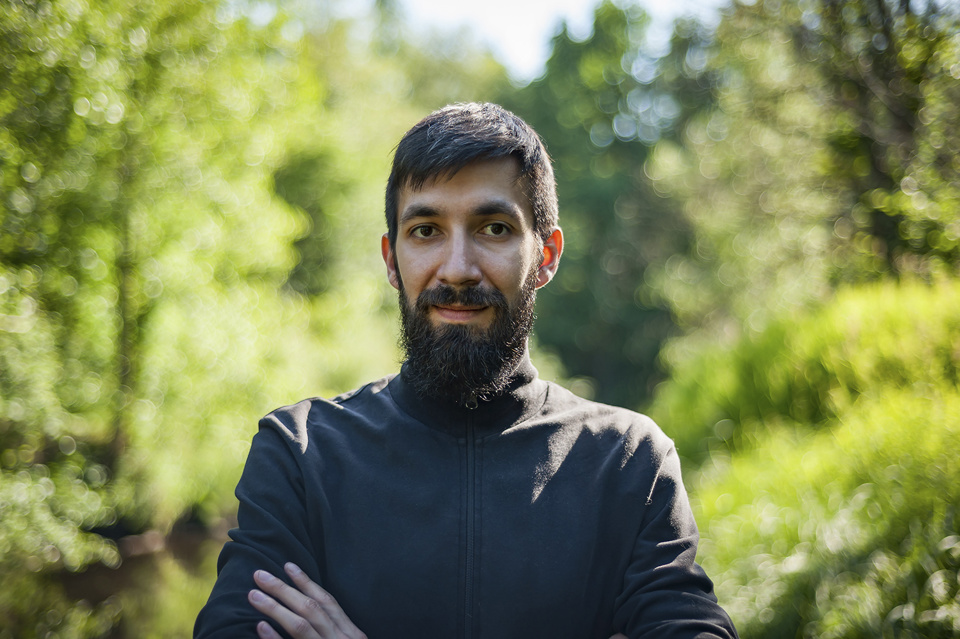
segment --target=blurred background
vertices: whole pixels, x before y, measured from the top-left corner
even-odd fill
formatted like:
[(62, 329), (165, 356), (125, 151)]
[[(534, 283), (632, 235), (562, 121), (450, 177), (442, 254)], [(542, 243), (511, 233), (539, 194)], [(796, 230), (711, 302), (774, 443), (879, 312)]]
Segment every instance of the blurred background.
[(514, 110), (540, 131), (555, 162), (567, 249), (556, 281), (540, 293), (533, 351), (542, 374), (588, 397), (650, 413), (677, 443), (703, 539), (699, 556), (744, 637), (960, 637), (960, 388), (960, 7), (955, 0), (757, 0), (695, 5), (687, 15), (629, 2), (485, 3), (484, 16), (458, 14), (420, 2), (324, 0), (6, 0), (0, 4), (0, 637), (187, 637), (215, 578), (215, 558), (235, 515), (234, 488), (260, 415), (308, 396), (331, 396), (398, 369), (395, 292), (386, 283), (378, 248), (383, 223), (382, 196), (392, 149), (403, 132), (430, 111), (453, 101), (489, 100)]

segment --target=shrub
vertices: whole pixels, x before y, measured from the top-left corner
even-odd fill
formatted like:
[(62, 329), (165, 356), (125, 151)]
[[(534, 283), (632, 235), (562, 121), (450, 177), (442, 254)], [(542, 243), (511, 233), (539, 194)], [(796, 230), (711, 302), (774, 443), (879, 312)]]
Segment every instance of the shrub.
[(829, 305), (802, 318), (786, 317), (772, 323), (762, 332), (747, 335), (732, 346), (714, 346), (684, 350), (687, 344), (680, 339), (666, 351), (672, 379), (661, 386), (649, 411), (676, 441), (680, 454), (697, 462), (705, 459), (709, 450), (748, 447), (765, 430), (786, 423), (803, 424), (805, 428), (818, 428), (832, 423), (862, 395), (880, 395), (890, 388), (912, 387), (919, 390), (956, 386), (960, 360), (960, 283), (944, 281), (932, 286), (920, 283), (886, 284), (841, 291)]
[(832, 429), (816, 432), (797, 428), (767, 433), (754, 449), (740, 452), (704, 471), (694, 492), (698, 520), (705, 523), (701, 548), (703, 565), (715, 580), (719, 598), (734, 618), (743, 637), (955, 637), (960, 630), (960, 520), (960, 465), (955, 452), (960, 448), (960, 392), (924, 394), (908, 388), (863, 401), (844, 414)]
[(713, 347), (676, 362), (672, 380), (663, 386), (651, 411), (677, 440), (681, 453), (707, 462), (688, 477), (698, 521), (702, 522), (701, 562), (716, 582), (717, 594), (745, 637), (954, 637), (960, 635), (960, 469), (956, 452), (960, 447), (960, 283), (942, 282), (936, 285), (889, 283), (841, 292), (831, 304), (802, 318), (783, 318), (729, 348)]

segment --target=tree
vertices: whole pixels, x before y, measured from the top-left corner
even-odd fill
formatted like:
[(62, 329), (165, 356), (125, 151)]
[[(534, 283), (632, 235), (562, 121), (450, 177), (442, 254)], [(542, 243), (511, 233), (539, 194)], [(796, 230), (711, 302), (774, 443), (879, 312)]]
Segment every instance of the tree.
[(272, 196), (269, 179), (296, 109), (315, 109), (294, 100), (320, 88), (310, 77), (298, 76), (294, 43), (284, 39), (279, 23), (261, 30), (211, 4), (189, 1), (145, 5), (118, 0), (93, 7), (72, 3), (12, 2), (0, 7), (0, 182), (4, 195), (0, 239), (1, 321), (0, 332), (0, 468), (2, 571), (6, 576), (0, 599), (6, 634), (41, 637), (49, 630), (95, 636), (111, 626), (118, 612), (109, 601), (94, 610), (63, 598), (55, 585), (57, 570), (78, 571), (97, 561), (115, 567), (121, 558), (107, 536), (154, 526), (166, 531), (188, 507), (213, 512), (236, 479), (217, 459), (236, 467), (244, 449), (236, 424), (249, 423), (248, 412), (263, 412), (264, 379), (290, 381), (291, 358), (260, 338), (264, 327), (289, 321), (297, 307), (276, 292), (293, 262), (291, 245), (304, 219)]
[[(655, 362), (662, 341), (675, 332), (669, 313), (651, 296), (645, 278), (648, 266), (665, 260), (688, 243), (689, 229), (669, 202), (656, 196), (642, 170), (653, 142), (670, 133), (704, 94), (696, 79), (686, 92), (670, 93), (654, 82), (661, 70), (643, 47), (647, 18), (637, 5), (621, 9), (607, 1), (596, 8), (593, 35), (576, 42), (564, 28), (554, 39), (552, 53), (543, 76), (501, 100), (522, 116), (541, 134), (553, 159), (557, 176), (562, 226), (567, 236), (562, 266), (555, 283), (539, 292), (536, 337), (539, 345), (557, 353), (578, 391), (604, 401), (635, 408), (646, 402), (662, 375)], [(682, 44), (695, 49), (698, 33), (690, 32)]]
[(826, 298), (837, 284), (915, 273), (923, 277), (956, 270), (957, 164), (947, 149), (957, 144), (956, 59), (956, 12), (933, 3), (848, 2), (734, 3), (719, 23), (704, 71), (716, 73), (715, 104), (691, 119), (677, 142), (665, 140), (658, 144), (646, 169), (659, 193), (680, 199), (697, 236), (688, 255), (662, 264), (655, 279), (663, 297), (687, 327), (710, 326), (712, 334), (736, 334), (742, 324), (758, 330), (772, 314)]

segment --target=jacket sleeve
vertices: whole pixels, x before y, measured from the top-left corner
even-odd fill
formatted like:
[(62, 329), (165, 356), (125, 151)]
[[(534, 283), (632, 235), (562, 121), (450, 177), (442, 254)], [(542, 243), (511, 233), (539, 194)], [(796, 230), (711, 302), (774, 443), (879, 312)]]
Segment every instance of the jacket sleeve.
[[(308, 531), (308, 518), (305, 511), (304, 488), (295, 442), (290, 433), (269, 416), (261, 420), (259, 432), (255, 436), (236, 493), (238, 500), (238, 527), (229, 532), (230, 540), (224, 545), (218, 560), (218, 576), (209, 599), (197, 618), (194, 630), (195, 639), (257, 638), (256, 623), (267, 618), (251, 607), (247, 599), (248, 592), (256, 586), (253, 580), (254, 570), (263, 569), (282, 579), (287, 579), (282, 567), (287, 562), (294, 562), (315, 580), (318, 570)], [(287, 635), (273, 624), (282, 635)]]
[(702, 638), (735, 639), (737, 634), (730, 619), (717, 603), (712, 583), (695, 560), (699, 535), (681, 478), (679, 460), (673, 445), (669, 443), (662, 453), (652, 455), (652, 462), (658, 468), (644, 505), (644, 516), (634, 544), (622, 591), (616, 602), (614, 627), (631, 638), (683, 639)]

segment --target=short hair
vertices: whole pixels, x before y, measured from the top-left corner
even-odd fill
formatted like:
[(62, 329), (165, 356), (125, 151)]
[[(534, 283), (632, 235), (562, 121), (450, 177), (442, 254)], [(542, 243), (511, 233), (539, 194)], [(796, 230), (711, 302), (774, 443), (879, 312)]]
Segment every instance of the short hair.
[(533, 211), (534, 229), (542, 241), (546, 241), (558, 223), (558, 209), (555, 178), (549, 156), (540, 137), (525, 121), (499, 105), (488, 103), (461, 103), (447, 106), (428, 115), (405, 134), (397, 146), (386, 188), (385, 210), (390, 246), (395, 246), (398, 230), (398, 203), (400, 190), (405, 184), (419, 190), (426, 180), (445, 174), (452, 175), (471, 162), (512, 156), (518, 160), (522, 185)]

